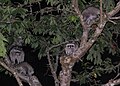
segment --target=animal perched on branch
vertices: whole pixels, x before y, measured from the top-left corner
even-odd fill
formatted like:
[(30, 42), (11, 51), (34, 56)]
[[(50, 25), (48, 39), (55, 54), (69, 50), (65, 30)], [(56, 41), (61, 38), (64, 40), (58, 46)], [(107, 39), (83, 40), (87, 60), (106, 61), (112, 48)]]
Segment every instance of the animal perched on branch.
[(21, 37), (18, 37), (13, 43), (10, 47), (8, 51), (8, 55), (6, 59), (5, 57), (5, 60), (7, 64), (11, 63), (13, 65), (18, 64), (24, 61), (24, 52), (22, 48), (23, 41)]
[(24, 61), (24, 53), (22, 49), (22, 48), (17, 47), (13, 47), (10, 51), (9, 54), (9, 58), (12, 64), (18, 64)]
[(90, 26), (100, 19), (100, 10), (98, 8), (94, 7), (90, 7), (86, 8), (84, 11), (83, 9), (82, 16), (83, 14), (83, 19), (86, 25)]
[(26, 82), (28, 82), (29, 81), (31, 76), (34, 74), (34, 70), (31, 65), (30, 66), (27, 62), (23, 62), (14, 66), (15, 71), (19, 74), (19, 76), (21, 79), (22, 80)]
[(78, 48), (78, 45), (74, 43), (68, 43), (67, 45), (66, 43), (65, 50), (66, 55), (68, 55), (68, 56), (73, 54)]
[(8, 55), (4, 60), (7, 65), (11, 68), (13, 68), (21, 80), (28, 83), (30, 86), (42, 86), (39, 81), (37, 77), (32, 74), (34, 74), (34, 70), (31, 65), (30, 65), (26, 62), (24, 62), (24, 50), (23, 52), (22, 47), (23, 41), (21, 37), (18, 37), (13, 43), (10, 47), (9, 50)]
[(27, 76), (28, 75), (32, 75), (34, 72), (34, 70), (31, 65), (30, 65), (26, 62), (22, 62), (22, 63), (15, 65), (15, 70), (19, 71), (18, 72), (23, 74)]

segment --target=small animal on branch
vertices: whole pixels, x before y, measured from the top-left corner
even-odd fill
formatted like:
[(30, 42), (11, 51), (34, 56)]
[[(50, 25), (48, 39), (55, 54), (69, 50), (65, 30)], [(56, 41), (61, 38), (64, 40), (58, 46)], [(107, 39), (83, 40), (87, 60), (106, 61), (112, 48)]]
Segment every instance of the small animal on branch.
[(69, 43), (65, 45), (65, 51), (66, 55), (69, 55), (67, 56), (72, 55), (73, 55), (75, 51), (76, 52), (78, 48), (78, 45), (74, 43)]
[(26, 82), (28, 82), (30, 78), (34, 73), (34, 70), (31, 65), (26, 62), (23, 62), (14, 66), (15, 71), (16, 71), (21, 79), (22, 80)]
[(100, 18), (100, 10), (98, 8), (94, 7), (90, 7), (86, 8), (84, 11), (83, 9), (82, 16), (83, 14), (83, 19), (86, 25), (91, 26), (91, 25), (96, 23)]
[(21, 73), (25, 75), (30, 75), (31, 76), (34, 72), (34, 70), (31, 65), (26, 62), (22, 62), (22, 63), (15, 65), (15, 70), (17, 70), (19, 74), (20, 73)]
[(24, 53), (22, 49), (23, 48), (15, 47), (11, 49), (9, 53), (9, 58), (12, 64), (18, 64), (24, 61)]
[(10, 47), (9, 49), (7, 58), (4, 59), (8, 59), (6, 60), (11, 61), (9, 63), (13, 64), (11, 65), (18, 64), (24, 61), (24, 52), (22, 48), (23, 41), (21, 37), (17, 37), (19, 38), (14, 41), (16, 42), (13, 42), (13, 43)]

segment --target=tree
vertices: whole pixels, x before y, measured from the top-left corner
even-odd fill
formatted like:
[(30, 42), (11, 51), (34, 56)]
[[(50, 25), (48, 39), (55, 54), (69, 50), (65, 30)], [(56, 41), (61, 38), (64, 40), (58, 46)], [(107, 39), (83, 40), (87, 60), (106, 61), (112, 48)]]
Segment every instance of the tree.
[[(93, 85), (91, 86), (98, 85), (109, 86), (113, 86), (119, 84), (120, 84), (120, 81), (118, 77), (119, 75), (119, 60), (115, 61), (114, 58), (119, 58), (119, 28), (120, 24), (119, 21), (120, 1), (118, 0), (90, 0), (89, 2), (86, 0), (30, 0), (23, 0), (19, 1), (9, 0), (1, 0), (0, 3), (0, 28), (1, 32), (0, 39), (1, 48), (0, 49), (0, 54), (2, 60), (5, 56), (6, 51), (12, 42), (16, 37), (20, 36), (24, 39), (25, 45), (29, 45), (36, 50), (40, 50), (38, 56), (40, 59), (44, 57), (47, 57), (51, 71), (53, 77), (55, 82), (55, 86), (70, 86), (70, 82), (80, 82), (80, 85)], [(89, 30), (86, 26), (84, 22), (83, 17), (81, 13), (87, 6), (94, 6), (99, 8), (100, 10), (100, 21), (95, 25), (94, 29)], [(70, 41), (74, 41), (79, 43), (80, 45), (78, 49), (73, 56), (66, 56), (64, 53), (64, 48), (65, 44), (69, 43)], [(100, 78), (105, 74), (109, 73), (114, 73), (114, 71), (117, 75), (117, 76), (106, 84), (100, 81)], [(7, 66), (6, 67), (4, 63), (1, 59), (0, 63), (3, 67), (12, 73), (16, 78), (20, 86), (22, 86), (21, 80), (20, 80), (18, 75), (14, 73), (14, 69), (10, 70)], [(77, 62), (80, 63), (79, 71), (77, 71), (74, 67)], [(61, 65), (61, 69), (60, 71), (58, 70), (58, 66), (60, 66), (58, 63), (62, 64)], [(47, 5), (43, 6), (43, 3)], [(7, 47), (5, 49), (5, 43)], [(59, 72), (59, 74), (56, 73)]]

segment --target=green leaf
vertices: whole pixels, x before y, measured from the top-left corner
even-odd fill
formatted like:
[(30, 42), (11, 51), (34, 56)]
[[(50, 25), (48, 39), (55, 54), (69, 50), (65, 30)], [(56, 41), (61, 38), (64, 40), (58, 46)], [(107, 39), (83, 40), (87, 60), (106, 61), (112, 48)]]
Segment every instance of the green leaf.
[(75, 16), (72, 15), (67, 18), (72, 22), (77, 23), (75, 22), (79, 19), (77, 18), (79, 17)]
[(115, 2), (112, 0), (103, 0), (104, 5), (103, 3), (103, 5), (106, 10), (106, 12), (108, 12), (112, 10), (115, 6)]
[(1, 34), (3, 33), (0, 33), (0, 40), (7, 42), (8, 42), (6, 38)]
[(49, 5), (53, 6), (53, 1), (55, 0), (47, 0), (47, 4), (51, 4)]
[(6, 54), (6, 50), (5, 45), (3, 41), (3, 40), (0, 39), (0, 56), (4, 57)]
[(25, 39), (25, 44), (30, 44), (30, 38), (29, 37)]
[(35, 43), (32, 43), (31, 47), (33, 48), (37, 48), (39, 44), (37, 42), (33, 42)]
[(92, 52), (91, 54), (90, 52), (87, 56), (87, 60), (90, 60), (92, 63), (93, 59)]
[(50, 25), (57, 25), (57, 24), (54, 17), (51, 17), (50, 20)]
[(62, 41), (62, 37), (59, 35), (58, 35), (54, 37), (52, 41), (53, 44), (57, 44), (61, 42)]
[(0, 3), (10, 3), (12, 1), (8, 0), (0, 0)]

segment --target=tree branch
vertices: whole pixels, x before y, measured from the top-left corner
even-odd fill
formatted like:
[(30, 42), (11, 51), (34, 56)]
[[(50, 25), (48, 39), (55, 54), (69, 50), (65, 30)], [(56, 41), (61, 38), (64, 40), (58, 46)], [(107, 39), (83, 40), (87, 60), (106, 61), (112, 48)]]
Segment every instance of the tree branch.
[(112, 11), (107, 14), (109, 18), (113, 16), (120, 11), (120, 0), (117, 5)]
[(54, 69), (52, 64), (51, 61), (49, 53), (49, 51), (47, 51), (47, 57), (48, 61), (51, 71), (52, 74), (55, 81), (55, 86), (59, 86), (59, 81), (57, 77), (55, 69)]
[[(104, 27), (107, 21), (106, 18), (106, 16), (103, 16), (104, 18), (103, 17), (104, 21), (103, 19), (101, 24), (100, 22), (98, 25), (98, 28), (97, 26), (93, 35), (88, 41), (88, 42), (85, 43), (84, 46), (80, 47), (76, 53), (75, 53), (73, 57), (79, 59), (81, 59), (86, 53), (93, 44), (97, 39), (103, 30)], [(78, 3), (77, 2), (79, 1), (73, 0), (72, 1), (73, 4), (72, 5), (76, 11), (76, 12), (80, 18), (81, 19), (83, 18), (80, 16), (82, 16), (80, 12), (78, 10)], [(118, 11), (119, 13), (120, 8), (120, 4), (118, 4), (112, 11), (108, 13), (110, 15), (108, 16), (112, 16), (115, 15)], [(83, 23), (82, 21), (81, 23)], [(76, 3), (75, 4), (75, 2), (76, 2)], [(102, 8), (101, 9), (102, 11)]]
[(75, 39), (77, 40), (72, 40), (66, 41), (56, 45), (51, 46), (48, 50), (48, 51), (52, 50), (52, 49), (65, 44), (70, 42), (71, 41), (79, 41), (79, 39)]
[(78, 0), (72, 0), (72, 6), (79, 18), (80, 18), (81, 24), (83, 28), (83, 34), (80, 40), (81, 42), (80, 43), (80, 47), (84, 47), (84, 43), (85, 45), (88, 39), (89, 27), (88, 29), (87, 25), (85, 25), (83, 18), (83, 16), (79, 8), (78, 4)]
[(117, 19), (115, 20), (120, 19), (120, 16), (116, 17), (112, 17), (109, 19)]
[(109, 80), (109, 82), (105, 84), (101, 85), (104, 86), (112, 86), (119, 85), (120, 83), (120, 79), (115, 79), (117, 80)]
[(23, 86), (23, 85), (20, 79), (19, 78), (19, 77), (13, 68), (9, 68), (3, 61), (4, 60), (0, 60), (0, 65), (13, 74), (17, 81), (19, 85), (19, 86)]
[(80, 19), (83, 29), (87, 29), (87, 28), (83, 21), (84, 21), (83, 18), (83, 17), (80, 10), (79, 11), (78, 0), (72, 0), (72, 6), (74, 9), (76, 13)]
[[(87, 53), (90, 48), (95, 42), (102, 32), (105, 25), (108, 20), (107, 21), (107, 17), (106, 15), (102, 15), (102, 0), (100, 0), (101, 7), (100, 8), (101, 11), (100, 18), (101, 16), (100, 20), (100, 24), (99, 22), (98, 27), (96, 27), (94, 32), (91, 38), (88, 39), (89, 27), (88, 27), (84, 24), (83, 17), (79, 9), (78, 4), (78, 0), (72, 0), (72, 6), (74, 9), (79, 18), (80, 18), (81, 24), (83, 28), (83, 34), (81, 38), (81, 41), (80, 46), (76, 52), (71, 56), (64, 56), (60, 57), (60, 62), (62, 66), (62, 70), (61, 70), (59, 75), (60, 77), (60, 82), (61, 86), (70, 86), (71, 74), (72, 68), (76, 62), (80, 59)], [(110, 15), (116, 14), (118, 12), (118, 8), (120, 6), (117, 6), (116, 8), (115, 6), (114, 12), (110, 13)]]

